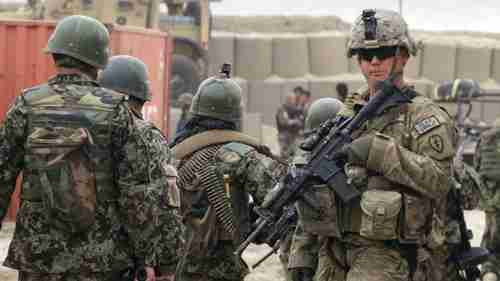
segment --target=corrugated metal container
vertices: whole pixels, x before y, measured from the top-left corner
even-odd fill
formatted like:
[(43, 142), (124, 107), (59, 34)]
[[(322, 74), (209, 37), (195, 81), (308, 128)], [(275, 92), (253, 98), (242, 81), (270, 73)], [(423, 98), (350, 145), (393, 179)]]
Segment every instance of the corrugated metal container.
[[(56, 23), (33, 21), (0, 21), (0, 120), (4, 120), (6, 111), (22, 90), (46, 82), (49, 77), (55, 74), (55, 69), (52, 62), (51, 56), (43, 52)], [(169, 105), (168, 90), (170, 70), (170, 60), (173, 44), (171, 39), (163, 32), (138, 28), (108, 26), (111, 32), (111, 48), (113, 54), (126, 54), (140, 58), (147, 64), (153, 92), (153, 100), (144, 107), (144, 114), (147, 120), (151, 120), (166, 133), (168, 133), (168, 123)], [(11, 206), (9, 210), (8, 219), (13, 220), (19, 203), (18, 189), (12, 197)]]

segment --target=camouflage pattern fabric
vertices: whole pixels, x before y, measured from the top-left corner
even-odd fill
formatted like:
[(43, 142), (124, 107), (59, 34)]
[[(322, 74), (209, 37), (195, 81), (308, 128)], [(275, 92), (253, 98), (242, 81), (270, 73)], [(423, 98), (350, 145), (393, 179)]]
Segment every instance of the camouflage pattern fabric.
[[(480, 200), (479, 205), (481, 210), (485, 211), (485, 228), (481, 242), (481, 246), (489, 250), (491, 254), (487, 261), (482, 264), (481, 270), (482, 274), (489, 272), (497, 273), (497, 277), (500, 277), (500, 199), (500, 183), (495, 181), (486, 179), (482, 177), (484, 183), (480, 191)], [(474, 163), (478, 172), (481, 174), (481, 168), (482, 160), (481, 150), (477, 149), (474, 159)], [(482, 137), (477, 146), (480, 147), (482, 141)]]
[[(92, 272), (88, 278), (104, 273), (115, 274), (133, 266), (132, 256), (135, 256), (138, 265), (156, 265), (147, 263), (155, 261), (154, 254), (143, 249), (151, 249), (148, 231), (150, 222), (145, 222), (145, 235), (140, 234), (142, 228), (137, 225), (149, 216), (149, 204), (155, 204), (143, 190), (137, 188), (146, 185), (145, 178), (135, 168), (135, 163), (129, 163), (128, 150), (135, 149), (137, 145), (131, 137), (134, 129), (132, 117), (125, 102), (124, 96), (100, 88), (85, 75), (59, 75), (49, 81), (49, 85), (55, 90), (48, 93), (49, 86), (45, 85), (25, 91), (10, 109), (0, 131), (0, 161), (1, 173), (0, 180), (3, 187), (0, 191), (0, 218), (4, 217), (9, 206), (10, 197), (14, 189), (17, 176), (23, 170), (22, 195), (17, 217), (15, 232), (4, 265), (22, 271), (43, 274), (79, 274), (83, 272)], [(97, 201), (95, 222), (87, 231), (76, 235), (60, 230), (54, 229), (45, 214), (46, 210), (35, 189), (38, 177), (32, 174), (35, 170), (25, 158), (24, 146), (32, 121), (42, 122), (38, 116), (34, 121), (32, 114), (38, 110), (37, 103), (50, 107), (53, 103), (52, 111), (70, 115), (76, 110), (73, 103), (79, 103), (79, 110), (85, 110), (90, 121), (87, 125), (93, 135), (98, 153), (92, 155), (96, 163)], [(131, 242), (135, 247), (130, 247), (128, 232), (132, 233), (136, 230), (135, 240)], [(111, 108), (107, 113), (94, 111), (94, 108)], [(103, 124), (100, 132), (90, 125), (96, 123)], [(123, 216), (122, 210), (127, 210), (127, 217)], [(27, 100), (30, 100), (31, 107), (27, 108)], [(106, 141), (105, 135), (109, 136), (109, 144)]]
[(183, 182), (183, 168), (190, 160), (213, 149), (216, 151), (210, 165), (215, 165), (213, 171), (220, 171), (220, 176), (227, 175), (230, 183), (226, 190), (235, 215), (234, 219), (237, 233), (244, 235), (250, 229), (237, 229), (250, 224), (248, 214), (249, 210), (248, 193), (252, 196), (256, 204), (261, 204), (268, 190), (273, 187), (281, 175), (285, 172), (285, 168), (275, 161), (257, 152), (254, 148), (240, 143), (231, 142), (219, 147), (212, 145), (198, 151), (182, 160), (179, 166), (179, 175), (180, 179), (179, 186), (181, 193), (181, 209), (183, 220), (186, 226), (185, 239), (186, 243), (185, 252), (177, 270), (176, 280), (182, 281), (191, 280), (243, 280), (244, 276), (248, 273), (248, 269), (242, 260), (234, 256), (235, 246), (239, 241), (234, 241), (235, 237), (228, 233), (217, 216), (214, 206), (209, 203), (207, 191), (202, 189), (197, 177), (191, 182)]
[(174, 274), (182, 249), (182, 227), (178, 206), (168, 197), (179, 190), (170, 190), (177, 187), (169, 186), (166, 179), (168, 175), (166, 169), (173, 159), (167, 140), (159, 129), (150, 122), (143, 120), (141, 114), (133, 111), (135, 128), (133, 138), (138, 145), (131, 147), (127, 146), (129, 162), (135, 165), (134, 169), (144, 178), (148, 180), (149, 184), (145, 186), (144, 194), (149, 197), (142, 202), (134, 200), (135, 208), (129, 208), (127, 216), (132, 219), (137, 216), (133, 213), (138, 209), (145, 210), (150, 209), (150, 216), (144, 216), (135, 224), (139, 227), (131, 232), (132, 241), (144, 241), (135, 236), (149, 234), (148, 245), (136, 245), (135, 248), (142, 248), (146, 252), (156, 252), (155, 260), (148, 263), (157, 265), (157, 274)]
[[(420, 215), (410, 217), (403, 227), (409, 228), (415, 238), (425, 242), (433, 253), (443, 248), (444, 240), (438, 240), (440, 236), (432, 234), (426, 238), (431, 222), (427, 219), (429, 215), (439, 218), (439, 221), (445, 221), (445, 205), (449, 184), (450, 166), (455, 150), (455, 131), (449, 115), (425, 97), (417, 95), (410, 104), (391, 107), (378, 117), (361, 128), (354, 138), (369, 135), (376, 136), (369, 153), (365, 168), (369, 171), (366, 181), (357, 179), (356, 182), (367, 183), (363, 186), (357, 186), (362, 192), (368, 189), (397, 190), (412, 198), (414, 209), (406, 212)], [(407, 280), (410, 273), (409, 263), (398, 250), (397, 244), (389, 243), (368, 239), (358, 234), (361, 210), (355, 206), (350, 209), (342, 211), (351, 214), (342, 221), (344, 231), (353, 233), (332, 241), (334, 255), (338, 263), (349, 269), (345, 280)], [(444, 225), (437, 227), (433, 225), (432, 233), (445, 233)], [(417, 263), (417, 272), (422, 269), (421, 265)], [(422, 195), (418, 196), (412, 195), (415, 191)], [(431, 206), (440, 206), (432, 210)], [(409, 91), (407, 87), (402, 91)], [(424, 256), (418, 258), (424, 260)]]
[(408, 30), (408, 26), (400, 14), (393, 11), (379, 9), (375, 9), (375, 16), (377, 23), (376, 37), (375, 40), (365, 40), (365, 25), (362, 16), (360, 16), (356, 19), (351, 32), (351, 36), (348, 42), (348, 55), (349, 57), (353, 55), (353, 50), (359, 49), (376, 48), (386, 46), (399, 46), (407, 48), (411, 55), (416, 55), (418, 49), (414, 41), (410, 36)]
[(289, 273), (288, 266), (289, 260), (292, 243), (292, 240), (294, 235), (294, 231), (290, 231), (282, 241), (280, 241), (279, 255), (279, 259), (282, 265), (283, 270), (285, 274), (285, 280), (290, 281), (292, 281), (290, 271)]
[(80, 273), (74, 274), (44, 274), (36, 273), (21, 271), (18, 278), (19, 281), (64, 281), (68, 280), (75, 281), (105, 281), (126, 280), (121, 274), (107, 273), (90, 274), (90, 275)]

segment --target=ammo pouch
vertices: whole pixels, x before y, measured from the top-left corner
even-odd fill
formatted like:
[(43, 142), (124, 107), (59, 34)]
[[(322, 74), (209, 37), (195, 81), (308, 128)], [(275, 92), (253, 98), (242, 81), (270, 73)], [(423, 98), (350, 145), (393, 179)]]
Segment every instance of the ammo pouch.
[(94, 143), (88, 130), (84, 128), (69, 128), (65, 127), (43, 128), (37, 127), (29, 136), (27, 142), (27, 151), (30, 155), (39, 177), (41, 198), (44, 206), (47, 221), (57, 228), (72, 233), (84, 232), (89, 229), (95, 221), (96, 213), (96, 179), (93, 161), (89, 155), (90, 146)]
[(398, 232), (399, 216), (402, 205), (402, 196), (399, 192), (379, 190), (367, 190), (362, 195), (360, 206), (362, 211), (361, 218), (360, 235), (367, 238), (377, 240), (391, 240), (398, 239)]
[(315, 203), (315, 209), (311, 208), (311, 206), (300, 200), (297, 203), (297, 210), (302, 224), (305, 231), (321, 236), (340, 237), (339, 228), (337, 221), (337, 207), (335, 201), (336, 200), (334, 192), (328, 185), (324, 184), (310, 185), (306, 190), (307, 194)]

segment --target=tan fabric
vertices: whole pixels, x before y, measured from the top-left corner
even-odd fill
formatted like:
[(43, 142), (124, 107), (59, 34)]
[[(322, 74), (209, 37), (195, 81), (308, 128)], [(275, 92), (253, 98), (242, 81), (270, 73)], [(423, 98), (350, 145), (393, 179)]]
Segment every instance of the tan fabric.
[(184, 159), (188, 155), (200, 149), (210, 145), (221, 144), (231, 142), (238, 142), (246, 144), (255, 147), (262, 144), (256, 139), (247, 135), (235, 131), (225, 130), (210, 130), (191, 137), (176, 145), (173, 149), (173, 154), (176, 159)]

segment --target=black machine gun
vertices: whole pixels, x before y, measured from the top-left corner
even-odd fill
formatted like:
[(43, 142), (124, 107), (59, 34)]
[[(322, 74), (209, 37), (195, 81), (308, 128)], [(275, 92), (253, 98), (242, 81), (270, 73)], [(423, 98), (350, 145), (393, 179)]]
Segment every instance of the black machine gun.
[(300, 169), (290, 168), (288, 174), (284, 177), (283, 182), (272, 195), (265, 199), (261, 206), (254, 209), (258, 216), (254, 229), (243, 243), (239, 245), (235, 253), (239, 257), (249, 244), (257, 240), (267, 243), (273, 247), (272, 241), (258, 240), (264, 229), (273, 229), (273, 227), (283, 214), (285, 207), (293, 205), (298, 199), (314, 208), (314, 203), (304, 195), (304, 189), (309, 181), (314, 178), (318, 179), (332, 187), (340, 199), (346, 204), (358, 201), (361, 193), (348, 183), (344, 170), (345, 159), (339, 159), (338, 154), (344, 146), (352, 141), (351, 134), (369, 120), (379, 115), (387, 108), (394, 105), (410, 102), (412, 98), (403, 93), (393, 86), (393, 82), (389, 79), (383, 82), (377, 94), (353, 117), (341, 122), (330, 120), (324, 123), (318, 131), (317, 143), (312, 150), (308, 162)]
[(435, 93), (440, 97), (450, 99), (457, 102), (457, 110), (456, 121), (460, 136), (462, 140), (458, 148), (453, 162), (452, 177), (453, 184), (448, 195), (448, 208), (447, 212), (450, 219), (458, 221), (460, 233), (460, 242), (455, 245), (450, 245), (450, 261), (458, 266), (461, 275), (464, 280), (471, 281), (480, 279), (480, 271), (477, 266), (486, 260), (489, 255), (488, 250), (480, 247), (472, 247), (470, 241), (473, 237), (472, 231), (468, 229), (466, 223), (464, 215), (462, 197), (460, 190), (460, 179), (464, 177), (463, 156), (465, 143), (477, 137), (477, 133), (470, 132), (478, 129), (468, 125), (464, 122), (470, 115), (472, 108), (471, 102), (473, 99), (486, 94), (481, 91), (477, 82), (472, 80), (465, 80), (457, 79), (457, 80), (443, 83), (437, 86)]

